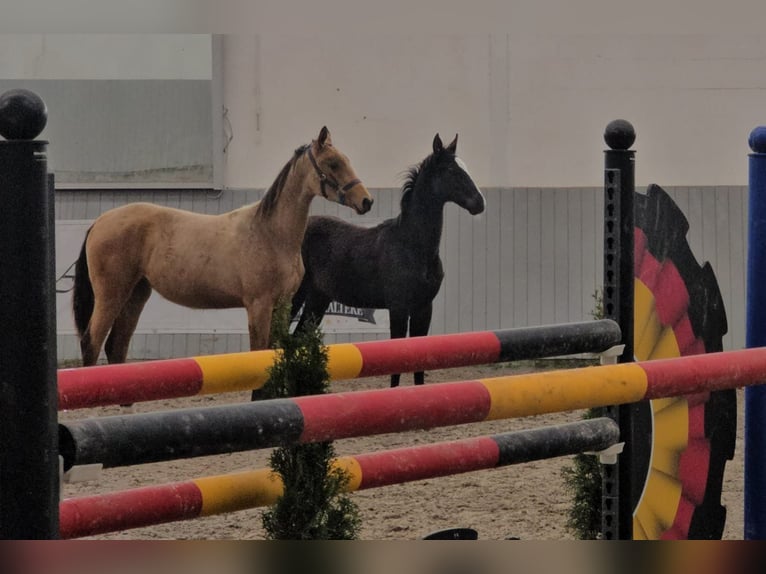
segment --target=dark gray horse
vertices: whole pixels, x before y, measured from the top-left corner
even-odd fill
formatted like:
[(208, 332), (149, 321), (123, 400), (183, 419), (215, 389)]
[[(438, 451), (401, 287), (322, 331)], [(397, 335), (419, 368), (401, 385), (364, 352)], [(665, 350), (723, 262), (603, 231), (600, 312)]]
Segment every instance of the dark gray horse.
[[(438, 134), (433, 139), (433, 153), (409, 171), (402, 189), (401, 214), (372, 228), (356, 226), (334, 217), (312, 216), (309, 220), (302, 251), (305, 273), (303, 280), (292, 301), (292, 317), (304, 306), (296, 330), (303, 329), (309, 320), (318, 324), (332, 300), (349, 306), (389, 310), (391, 339), (409, 336), (423, 336), (428, 334), (432, 315), (432, 302), (440, 288), (444, 275), (439, 249), (443, 225), (443, 206), (452, 201), (474, 215), (485, 211), (485, 200), (456, 153), (457, 137), (445, 148)], [(415, 385), (424, 384), (424, 372), (417, 372), (414, 377)], [(391, 387), (399, 386), (399, 373), (391, 376)]]

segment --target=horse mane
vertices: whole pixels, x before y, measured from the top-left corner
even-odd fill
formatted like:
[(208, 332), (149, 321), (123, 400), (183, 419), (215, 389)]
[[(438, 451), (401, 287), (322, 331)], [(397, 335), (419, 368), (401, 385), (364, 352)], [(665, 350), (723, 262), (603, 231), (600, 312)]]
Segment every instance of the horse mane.
[(265, 217), (270, 216), (285, 184), (287, 177), (290, 171), (295, 164), (298, 158), (309, 148), (310, 144), (306, 144), (296, 149), (293, 156), (284, 166), (274, 181), (261, 200), (256, 211)]
[(400, 208), (402, 213), (406, 212), (411, 202), (419, 175), (428, 169), (435, 163), (437, 158), (441, 157), (445, 153), (443, 149), (441, 152), (432, 154), (428, 156), (417, 165), (411, 166), (405, 173), (405, 179), (402, 188), (402, 196), (400, 202)]

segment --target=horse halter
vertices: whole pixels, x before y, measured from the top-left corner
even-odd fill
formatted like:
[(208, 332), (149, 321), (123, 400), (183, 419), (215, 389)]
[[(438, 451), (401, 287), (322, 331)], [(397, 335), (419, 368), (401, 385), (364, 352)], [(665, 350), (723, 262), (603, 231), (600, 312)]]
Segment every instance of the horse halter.
[(356, 185), (361, 183), (361, 179), (353, 179), (341, 187), (340, 183), (333, 177), (323, 172), (319, 166), (314, 156), (310, 145), (307, 149), (308, 156), (320, 180), (320, 190), (323, 197), (328, 198), (325, 188), (326, 185), (329, 186), (337, 192), (339, 197), (339, 203), (344, 206), (346, 193), (348, 191)]

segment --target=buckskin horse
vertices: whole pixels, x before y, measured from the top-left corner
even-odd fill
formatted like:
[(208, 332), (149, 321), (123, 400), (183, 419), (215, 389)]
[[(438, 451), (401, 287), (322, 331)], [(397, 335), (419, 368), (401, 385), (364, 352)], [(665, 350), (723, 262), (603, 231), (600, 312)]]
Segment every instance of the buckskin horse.
[(126, 361), (129, 343), (145, 304), (154, 289), (169, 301), (192, 308), (217, 309), (244, 307), (247, 313), (250, 348), (254, 350), (268, 348), (273, 307), (282, 299), (289, 301), (300, 283), (304, 270), (300, 252), (312, 199), (320, 194), (328, 199), (352, 207), (359, 215), (368, 212), (374, 202), (345, 155), (333, 145), (328, 129), (323, 127), (317, 139), (297, 149), (260, 201), (219, 215), (202, 214), (146, 203), (131, 203), (106, 212), (96, 219), (86, 234), (75, 268), (73, 310), (80, 341), (84, 366), (95, 365), (105, 340), (105, 351), (109, 364)]

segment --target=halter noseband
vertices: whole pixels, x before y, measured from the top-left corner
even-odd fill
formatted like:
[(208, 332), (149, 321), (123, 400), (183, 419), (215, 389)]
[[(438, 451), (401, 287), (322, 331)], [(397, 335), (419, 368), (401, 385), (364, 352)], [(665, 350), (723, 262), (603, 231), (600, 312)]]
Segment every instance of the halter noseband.
[(353, 179), (341, 187), (339, 182), (333, 177), (323, 172), (319, 166), (314, 156), (310, 144), (306, 152), (320, 180), (320, 190), (322, 195), (326, 198), (328, 198), (325, 188), (326, 184), (338, 193), (340, 205), (345, 205), (345, 200), (346, 192), (348, 191), (356, 185), (361, 183), (361, 180), (357, 179)]

